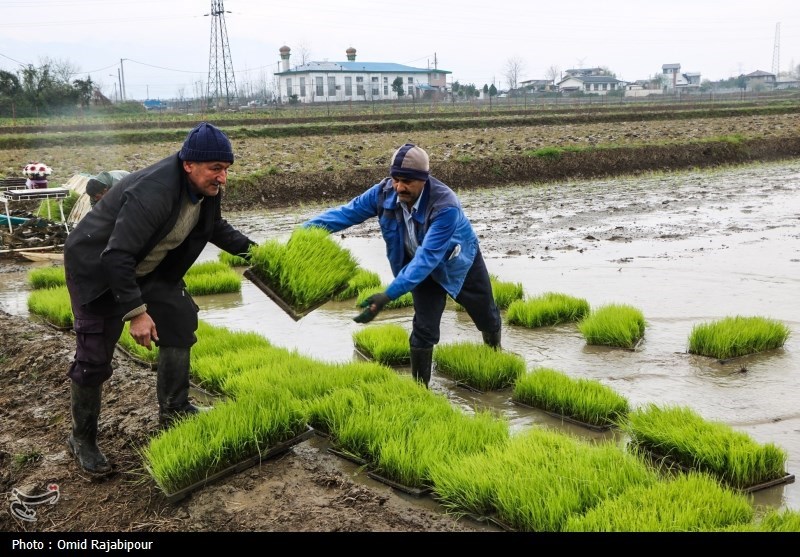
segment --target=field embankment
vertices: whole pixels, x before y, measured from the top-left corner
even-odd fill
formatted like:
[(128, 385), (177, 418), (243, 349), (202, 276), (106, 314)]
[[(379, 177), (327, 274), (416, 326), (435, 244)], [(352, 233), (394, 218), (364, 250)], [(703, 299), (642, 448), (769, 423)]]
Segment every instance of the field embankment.
[[(403, 119), (389, 116), (361, 115), (360, 120), (331, 121), (326, 117), (308, 118), (292, 123), (258, 123), (257, 119), (243, 119), (241, 125), (222, 126), (232, 140), (237, 160), (230, 170), (225, 205), (230, 209), (243, 210), (265, 206), (287, 206), (307, 202), (340, 202), (349, 198), (386, 176), (391, 153), (404, 142), (414, 142), (429, 150), (433, 174), (455, 188), (490, 187), (516, 183), (537, 183), (756, 162), (800, 157), (800, 102), (784, 101), (756, 105), (751, 103), (680, 107), (670, 111), (660, 107), (606, 107), (550, 110), (537, 113), (468, 114), (464, 112)], [(104, 170), (122, 169), (132, 171), (141, 169), (177, 151), (193, 121), (185, 121), (177, 127), (140, 123), (144, 128), (126, 131), (100, 130), (93, 126), (86, 131), (0, 134), (0, 176), (19, 176), (24, 165), (33, 159), (52, 166), (51, 185), (63, 184), (76, 173), (95, 174)]]

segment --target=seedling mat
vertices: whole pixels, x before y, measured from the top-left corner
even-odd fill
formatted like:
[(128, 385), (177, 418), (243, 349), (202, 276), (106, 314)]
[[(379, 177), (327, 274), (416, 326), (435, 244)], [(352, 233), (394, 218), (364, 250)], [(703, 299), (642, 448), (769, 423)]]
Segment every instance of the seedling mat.
[[(791, 483), (795, 482), (795, 476), (787, 472), (779, 478), (745, 487), (735, 487), (722, 480), (721, 481), (733, 489), (746, 493), (751, 493), (774, 486)], [(674, 467), (685, 473), (698, 469), (680, 463), (671, 457), (663, 455), (642, 445), (638, 445), (648, 456), (652, 461), (662, 463), (669, 467)], [(714, 475), (713, 471), (708, 473)]]
[(291, 305), (258, 277), (251, 267), (244, 271), (243, 276), (248, 279), (264, 293), (295, 321), (299, 321), (309, 313), (320, 307), (331, 300), (338, 294), (346, 288), (346, 285), (336, 291), (331, 293), (329, 297), (301, 311)]
[(240, 472), (288, 451), (295, 445), (307, 439), (313, 435), (315, 431), (308, 425), (306, 431), (288, 440), (274, 446), (274, 447), (263, 453), (254, 455), (187, 487), (172, 493), (164, 493), (168, 503), (175, 503), (187, 497), (194, 492), (216, 481)]
[(367, 474), (370, 478), (390, 486), (395, 489), (416, 497), (422, 497), (432, 493), (432, 488), (416, 488), (399, 483), (389, 479), (373, 471), (368, 471)]
[[(379, 361), (367, 351), (356, 346), (355, 345), (354, 350), (359, 357), (366, 361)], [(402, 367), (410, 365), (410, 356), (408, 357), (404, 357), (397, 361), (390, 363), (385, 363), (383, 364), (392, 367)]]
[(613, 425), (600, 425), (592, 424), (575, 419), (568, 416), (526, 404), (522, 402), (512, 399), (512, 403), (519, 406), (527, 408), (541, 411), (552, 417), (596, 431), (607, 431), (612, 429)]

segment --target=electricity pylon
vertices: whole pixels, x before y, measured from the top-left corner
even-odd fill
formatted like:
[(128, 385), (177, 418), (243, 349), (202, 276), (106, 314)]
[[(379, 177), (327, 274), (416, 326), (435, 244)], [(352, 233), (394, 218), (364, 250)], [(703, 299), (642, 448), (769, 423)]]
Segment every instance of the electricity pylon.
[(236, 106), (237, 92), (234, 73), (229, 46), (224, 14), (229, 12), (225, 11), (222, 0), (212, 0), (210, 13), (204, 15), (212, 17), (211, 24), (208, 79), (208, 96), (217, 108)]

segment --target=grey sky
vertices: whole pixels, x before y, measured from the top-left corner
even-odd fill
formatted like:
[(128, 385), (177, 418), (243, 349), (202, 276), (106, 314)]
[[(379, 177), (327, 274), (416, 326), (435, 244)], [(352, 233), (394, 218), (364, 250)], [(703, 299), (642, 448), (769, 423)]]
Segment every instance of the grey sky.
[[(237, 85), (265, 82), (271, 86), (282, 44), (292, 48), (291, 65), (300, 63), (300, 50), (308, 51), (310, 60), (342, 61), (349, 46), (357, 49), (357, 61), (394, 62), (419, 67), (436, 67), (453, 72), (449, 79), (479, 86), (493, 82), (501, 89), (507, 87), (504, 68), (511, 57), (522, 61), (521, 79), (545, 79), (548, 68), (607, 67), (623, 80), (645, 79), (660, 71), (663, 63), (680, 63), (683, 71), (701, 73), (703, 79), (716, 80), (760, 70), (772, 72), (776, 27), (780, 23), (779, 71), (784, 72), (800, 64), (800, 3), (796, 0), (671, 0), (663, 3), (644, 0), (562, 0), (555, 2), (467, 0), (451, 1), (425, 0), (302, 0), (294, 2), (259, 0), (224, 0), (226, 26)], [(15, 71), (23, 64), (39, 65), (43, 59), (67, 61), (101, 85), (106, 95), (113, 95), (121, 58), (128, 98), (153, 98), (192, 97), (207, 79), (211, 22), (211, 0), (2, 0), (0, 7), (0, 70)]]

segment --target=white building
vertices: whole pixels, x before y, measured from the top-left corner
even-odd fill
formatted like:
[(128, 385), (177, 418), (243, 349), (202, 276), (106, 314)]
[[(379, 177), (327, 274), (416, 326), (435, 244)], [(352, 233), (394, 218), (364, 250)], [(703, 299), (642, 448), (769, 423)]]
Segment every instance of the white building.
[[(432, 96), (443, 96), (447, 93), (446, 76), (452, 72), (435, 68), (417, 68), (394, 63), (380, 62), (356, 62), (356, 49), (351, 47), (346, 50), (347, 62), (310, 62), (294, 67), (290, 66), (291, 49), (287, 46), (282, 46), (279, 50), (281, 58), (282, 70), (275, 73), (278, 96), (281, 102), (288, 102), (293, 99), (300, 103), (352, 101), (393, 100), (400, 98), (428, 98)], [(399, 77), (404, 95), (399, 95), (392, 87)]]
[(667, 90), (692, 89), (700, 88), (701, 78), (700, 72), (682, 72), (680, 63), (662, 64), (662, 73), (665, 77), (664, 82), (664, 86)]
[(610, 76), (602, 76), (594, 75), (578, 76), (568, 75), (557, 84), (558, 90), (563, 93), (578, 92), (582, 92), (588, 94), (606, 95), (610, 92), (620, 90), (624, 87), (624, 82)]

